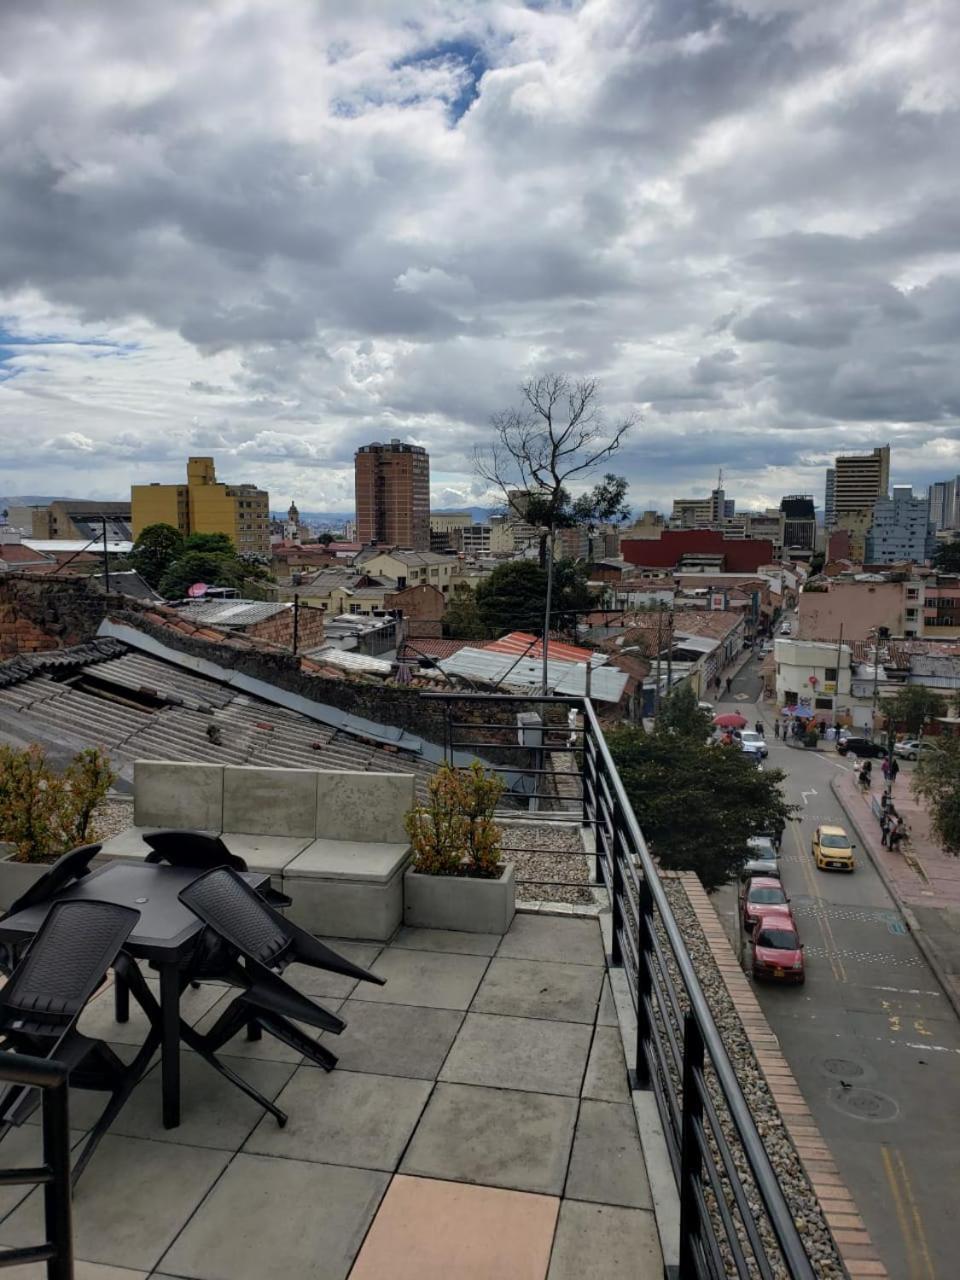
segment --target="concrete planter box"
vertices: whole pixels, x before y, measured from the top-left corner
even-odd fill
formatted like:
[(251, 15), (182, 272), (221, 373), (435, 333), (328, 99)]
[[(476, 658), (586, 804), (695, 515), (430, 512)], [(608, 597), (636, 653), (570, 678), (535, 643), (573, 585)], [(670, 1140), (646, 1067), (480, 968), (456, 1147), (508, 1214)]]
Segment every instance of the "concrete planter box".
[(459, 876), (435, 876), (408, 870), (404, 877), (404, 922), (407, 926), (456, 930), (469, 932), (505, 934), (515, 915), (515, 880), (514, 863), (506, 862), (498, 880)]
[(13, 861), (13, 846), (5, 843), (0, 843), (0, 910), (5, 911), (24, 893), (50, 869), (51, 863), (37, 862), (28, 863)]

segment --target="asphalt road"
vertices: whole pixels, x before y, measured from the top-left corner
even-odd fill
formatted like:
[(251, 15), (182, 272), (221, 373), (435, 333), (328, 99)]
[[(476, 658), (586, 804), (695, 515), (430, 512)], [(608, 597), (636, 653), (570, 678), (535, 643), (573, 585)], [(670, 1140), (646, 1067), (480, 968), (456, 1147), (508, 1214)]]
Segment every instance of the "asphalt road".
[[(717, 711), (736, 705), (752, 723), (763, 718), (770, 749), (767, 765), (785, 770), (787, 799), (801, 806), (802, 814), (783, 834), (782, 873), (805, 949), (807, 980), (801, 988), (758, 987), (758, 998), (893, 1280), (950, 1280), (960, 1274), (960, 1210), (956, 1197), (956, 1171), (960, 1150), (960, 1024), (865, 852), (857, 848), (857, 867), (853, 875), (816, 871), (810, 851), (813, 831), (823, 821), (850, 827), (830, 788), (831, 775), (847, 766), (832, 750), (813, 753), (785, 746), (773, 738), (771, 710), (753, 706), (761, 688), (756, 663), (748, 663), (729, 695), (717, 701)], [(737, 940), (736, 892), (729, 885), (713, 898), (732, 940)], [(905, 768), (898, 785), (908, 782)]]

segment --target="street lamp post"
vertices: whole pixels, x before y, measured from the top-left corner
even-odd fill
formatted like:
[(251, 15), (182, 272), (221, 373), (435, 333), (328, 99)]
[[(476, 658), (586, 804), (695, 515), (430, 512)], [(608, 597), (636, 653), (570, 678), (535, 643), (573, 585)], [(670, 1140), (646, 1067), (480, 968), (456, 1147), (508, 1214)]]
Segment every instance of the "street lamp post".
[(546, 597), (543, 628), (542, 645), (542, 695), (546, 696), (548, 692), (548, 655), (549, 633), (552, 597), (553, 543), (552, 529), (541, 528), (541, 535), (546, 535)]

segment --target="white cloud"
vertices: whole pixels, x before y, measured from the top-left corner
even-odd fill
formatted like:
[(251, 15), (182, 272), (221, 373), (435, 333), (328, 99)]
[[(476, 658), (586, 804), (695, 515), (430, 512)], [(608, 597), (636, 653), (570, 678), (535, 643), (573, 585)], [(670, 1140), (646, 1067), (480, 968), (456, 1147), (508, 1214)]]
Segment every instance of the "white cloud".
[(187, 452), (212, 451), (224, 477), (268, 484), (277, 505), (350, 506), (352, 449), (365, 440), (397, 434), (430, 448), (437, 503), (470, 506), (483, 496), (469, 461), (494, 412), (515, 400), (521, 379), (546, 368), (597, 376), (612, 415), (640, 408), (645, 421), (618, 459), (638, 505), (710, 486), (720, 464), (745, 503), (796, 490), (822, 491), (822, 465), (833, 449), (893, 441), (895, 478), (924, 483), (954, 463), (960, 423), (960, 227), (954, 188), (960, 153), (957, 23), (938, 0), (606, 0), (532, 7), (510, 0), (332, 0), (130, 3), (0, 5), (0, 475), (5, 491), (121, 495), (130, 483), (179, 477)]

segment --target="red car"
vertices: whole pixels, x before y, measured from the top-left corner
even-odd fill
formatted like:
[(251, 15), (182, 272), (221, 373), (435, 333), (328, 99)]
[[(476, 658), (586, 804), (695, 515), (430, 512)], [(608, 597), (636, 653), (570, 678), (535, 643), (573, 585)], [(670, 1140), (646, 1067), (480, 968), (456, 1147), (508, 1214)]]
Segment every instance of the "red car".
[(780, 914), (761, 917), (754, 932), (752, 944), (752, 974), (755, 979), (766, 979), (803, 985), (805, 978), (803, 946), (800, 941), (793, 920)]
[(778, 915), (792, 924), (792, 916), (787, 895), (781, 882), (777, 879), (767, 876), (757, 876), (745, 882), (741, 887), (740, 896), (741, 917), (745, 933), (751, 934), (762, 917)]

